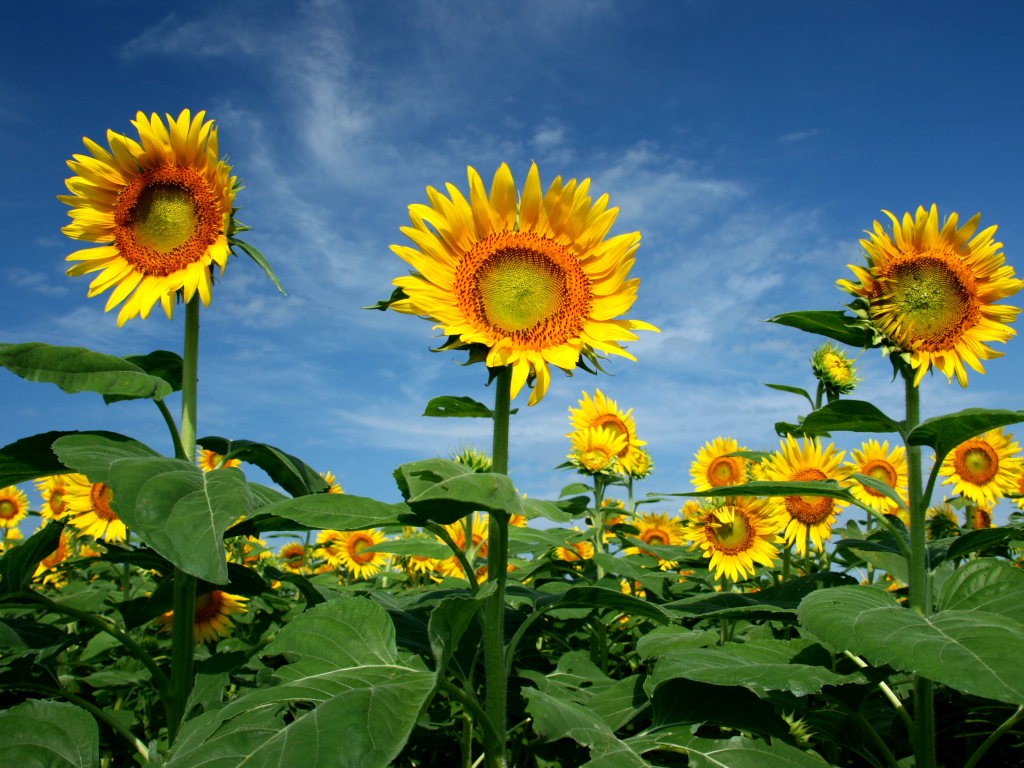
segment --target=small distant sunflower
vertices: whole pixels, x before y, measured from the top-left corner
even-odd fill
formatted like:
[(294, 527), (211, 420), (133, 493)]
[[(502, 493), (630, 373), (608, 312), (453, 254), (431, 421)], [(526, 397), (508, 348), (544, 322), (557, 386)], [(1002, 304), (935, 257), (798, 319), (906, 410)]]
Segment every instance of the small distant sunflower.
[(947, 454), (940, 469), (944, 485), (954, 485), (953, 493), (964, 496), (977, 504), (992, 508), (1005, 495), (1017, 492), (1019, 475), (1024, 467), (1024, 460), (1019, 456), (1020, 446), (1002, 427), (985, 433), (962, 443)]
[(330, 471), (321, 472), (320, 475), (328, 485), (327, 493), (334, 494), (343, 494), (344, 492), (334, 473)]
[(105, 309), (124, 303), (118, 316), (118, 326), (137, 316), (146, 318), (158, 301), (170, 319), (178, 292), (187, 303), (197, 293), (206, 306), (211, 302), (214, 264), (223, 272), (232, 249), (229, 239), (234, 230), (232, 215), (237, 183), (228, 164), (219, 158), (218, 131), (202, 110), (193, 115), (186, 108), (176, 119), (168, 114), (166, 122), (154, 113), (148, 117), (140, 111), (132, 122), (138, 132), (139, 141), (108, 130), (109, 151), (92, 140), (83, 139), (90, 155), (76, 154), (67, 166), (76, 174), (65, 182), (70, 194), (58, 198), (70, 207), (72, 222), (62, 229), (68, 237), (99, 244), (74, 252), (66, 260), (76, 263), (67, 272), (73, 277), (100, 271), (89, 287), (90, 298), (113, 288)]
[(502, 163), (493, 179), (489, 195), (477, 170), (468, 167), (469, 199), (453, 184), (447, 184), (448, 197), (428, 186), (429, 205), (414, 204), (408, 207), (413, 226), (401, 230), (416, 246), (393, 245), (391, 249), (414, 269), (411, 275), (393, 280), (403, 296), (389, 304), (396, 311), (428, 317), (449, 338), (445, 348), (483, 351), (488, 368), (512, 366), (512, 398), (532, 379), (535, 387), (528, 404), (534, 405), (544, 397), (550, 384), (550, 365), (572, 372), (585, 359), (592, 363), (607, 353), (635, 359), (620, 343), (639, 339), (634, 330), (658, 330), (646, 322), (620, 318), (634, 304), (640, 279), (628, 277), (641, 236), (636, 232), (607, 237), (619, 211), (609, 207), (607, 194), (594, 201), (589, 194), (590, 180), (564, 182), (558, 176), (544, 194), (537, 165), (532, 164), (520, 197), (509, 166)]
[(987, 529), (993, 527), (992, 509), (970, 504), (965, 510), (966, 523), (965, 527), (972, 530), (978, 530)]
[(633, 479), (643, 479), (650, 475), (654, 468), (653, 460), (649, 452), (643, 448), (633, 447), (621, 462), (620, 465), (624, 474)]
[(773, 513), (764, 500), (750, 497), (736, 497), (720, 505), (700, 505), (690, 509), (684, 536), (691, 546), (702, 550), (704, 557), (710, 558), (709, 568), (713, 570), (716, 579), (727, 578), (735, 582), (754, 576), (757, 564), (771, 567), (779, 553), (779, 545), (783, 543), (780, 533), (785, 523), (777, 514)]
[(8, 528), (0, 526), (0, 554), (4, 553), (24, 540), (24, 536), (19, 528)]
[(927, 509), (926, 531), (929, 539), (938, 539), (956, 536), (960, 535), (960, 526), (959, 519), (955, 510), (948, 502)]
[(885, 210), (892, 224), (892, 235), (875, 220), (873, 232), (860, 242), (867, 254), (867, 267), (848, 265), (859, 282), (841, 279), (836, 283), (857, 298), (851, 306), (875, 334), (875, 341), (891, 354), (899, 354), (915, 370), (914, 387), (933, 366), (951, 379), (955, 376), (962, 387), (967, 385), (967, 365), (979, 373), (985, 373), (981, 361), (1003, 356), (986, 345), (990, 342), (1005, 342), (1017, 333), (1007, 324), (1017, 318), (1020, 308), (994, 303), (1018, 292), (1024, 284), (1005, 263), (1002, 244), (993, 240), (997, 227), (993, 226), (975, 235), (982, 215), (978, 213), (960, 228), (958, 214), (952, 212), (941, 226), (937, 205), (928, 210), (920, 206), (913, 217), (906, 212), (902, 220)]
[(112, 508), (113, 492), (109, 485), (102, 483), (93, 483), (84, 475), (76, 473), (66, 475), (67, 482), (66, 499), (69, 521), (81, 534), (112, 542), (124, 541), (127, 536), (127, 528)]
[[(679, 546), (685, 543), (683, 527), (679, 517), (665, 513), (640, 513), (632, 523), (638, 530), (636, 538), (648, 545), (655, 546)], [(654, 553), (639, 547), (629, 547), (624, 550), (624, 554), (646, 554), (659, 558), (659, 569), (668, 570), (676, 567), (676, 561), (666, 560)]]
[[(837, 453), (832, 443), (823, 446), (818, 438), (805, 438), (802, 443), (788, 434), (781, 444), (780, 450), (771, 454), (761, 465), (761, 478), (766, 480), (803, 482), (828, 480), (845, 481), (846, 473), (841, 468), (844, 452)], [(820, 551), (831, 534), (831, 529), (844, 502), (830, 497), (808, 496), (772, 497), (768, 502), (773, 513), (783, 516), (787, 521), (784, 534), (786, 544), (794, 544), (801, 555), (807, 554), (808, 538)]]
[(716, 437), (699, 449), (690, 467), (690, 474), (696, 491), (704, 491), (719, 487), (744, 484), (748, 479), (748, 469), (751, 462), (744, 457), (729, 455), (739, 452), (747, 451), (747, 447), (741, 447), (736, 439), (729, 437)]
[(41, 514), (43, 518), (51, 520), (60, 520), (68, 510), (66, 499), (67, 487), (66, 475), (57, 474), (35, 480), (35, 484), (43, 499)]
[(638, 469), (642, 469), (646, 458), (638, 455), (646, 442), (638, 438), (632, 407), (627, 411), (622, 411), (615, 400), (609, 398), (598, 388), (592, 397), (585, 390), (577, 408), (570, 408), (570, 421), (576, 432), (592, 428), (602, 427), (624, 438), (624, 444), (617, 455), (619, 472), (628, 475), (636, 475)]
[(322, 552), (329, 564), (336, 568), (344, 568), (357, 579), (370, 579), (379, 573), (388, 562), (389, 554), (380, 551), (366, 550), (387, 540), (385, 534), (379, 528), (355, 531), (321, 531), (318, 537), (318, 543)]
[[(486, 558), (488, 553), (489, 518), (486, 514), (474, 513), (471, 518), (465, 518), (444, 526), (456, 546), (466, 554), (471, 565), (477, 557)], [(465, 578), (464, 570), (457, 557), (453, 556), (438, 561), (437, 570), (442, 574), (448, 576), (456, 576)], [(470, 538), (467, 540), (467, 522), (470, 529)]]
[(833, 397), (852, 392), (860, 380), (857, 376), (857, 372), (855, 364), (844, 351), (829, 342), (824, 344), (816, 349), (812, 356), (811, 362), (814, 375), (822, 384), (829, 395)]
[[(246, 612), (249, 597), (230, 594), (220, 590), (214, 590), (196, 597), (194, 635), (196, 644), (216, 642), (218, 639), (230, 636), (234, 623), (230, 616)], [(165, 632), (171, 632), (174, 618), (172, 610), (161, 616), (159, 620)]]
[(591, 541), (583, 539), (566, 541), (564, 546), (556, 547), (554, 554), (557, 559), (570, 563), (593, 559), (595, 552), (594, 544)]
[(618, 467), (618, 456), (627, 442), (623, 436), (605, 427), (590, 427), (571, 432), (572, 448), (567, 458), (579, 471), (591, 474), (613, 474)]
[(278, 554), (282, 564), (282, 568), (290, 573), (301, 574), (309, 572), (309, 561), (307, 548), (302, 542), (288, 542), (282, 546)]
[[(845, 467), (849, 474), (862, 474), (873, 478), (894, 488), (905, 504), (909, 504), (908, 495), (908, 469), (906, 455), (906, 449), (902, 446), (895, 446), (890, 450), (888, 440), (880, 443), (876, 440), (870, 439), (863, 443), (860, 449), (852, 451), (852, 461), (846, 463)], [(850, 489), (855, 498), (879, 512), (883, 513), (898, 514), (895, 502), (879, 491), (857, 482), (852, 482)]]
[(205, 473), (223, 467), (239, 467), (241, 463), (240, 459), (233, 458), (226, 460), (223, 455), (207, 449), (199, 448), (197, 450), (199, 466)]
[(0, 490), (0, 527), (7, 528), (15, 528), (27, 516), (29, 509), (29, 503), (27, 495), (16, 486), (11, 485)]
[(63, 575), (52, 570), (58, 565), (68, 559), (72, 553), (72, 535), (70, 529), (64, 528), (61, 532), (56, 549), (49, 555), (41, 560), (37, 567), (33, 578), (39, 579), (41, 577), (42, 583), (58, 587), (62, 586), (65, 581)]
[(469, 468), (476, 472), (486, 473), (493, 471), (493, 461), (491, 457), (485, 453), (471, 446), (466, 446), (457, 451), (451, 456), (452, 460)]

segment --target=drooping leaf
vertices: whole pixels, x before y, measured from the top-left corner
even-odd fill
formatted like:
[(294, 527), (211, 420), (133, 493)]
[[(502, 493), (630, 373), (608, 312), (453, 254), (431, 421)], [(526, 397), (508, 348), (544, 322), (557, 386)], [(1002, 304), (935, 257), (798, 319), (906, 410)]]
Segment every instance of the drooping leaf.
[(51, 555), (58, 547), (63, 524), (51, 522), (36, 531), (30, 538), (0, 555), (0, 594), (16, 592), (26, 588), (41, 560)]
[[(287, 295), (282, 284), (272, 268), (269, 262), (260, 250), (248, 243), (232, 235), (229, 240), (231, 246), (239, 248), (254, 261), (271, 281), (282, 295)], [(241, 228), (234, 231), (243, 231)]]
[[(727, 739), (715, 740), (694, 736), (688, 728), (670, 727), (656, 729), (626, 740), (626, 744), (642, 753), (657, 750), (686, 753), (690, 768), (792, 768), (828, 768), (829, 764), (815, 754), (804, 751), (778, 740), (770, 742), (738, 736)], [(586, 768), (598, 768), (597, 764), (592, 761)], [(600, 768), (613, 768), (612, 763), (600, 765)]]
[(813, 409), (814, 405), (814, 402), (809, 393), (805, 389), (788, 385), (768, 383), (764, 383), (764, 386), (774, 390), (795, 394), (804, 397)]
[(401, 465), (393, 473), (402, 494), (413, 513), (423, 520), (445, 524), (450, 524), (476, 511), (503, 512), (511, 515), (521, 513), (521, 499), (507, 475), (496, 473), (478, 473), (457, 462), (441, 459), (429, 459)]
[(118, 395), (139, 398), (161, 399), (172, 393), (171, 385), (158, 376), (150, 375), (137, 365), (121, 358), (79, 347), (56, 346), (35, 342), (17, 344), (0, 344), (0, 364), (25, 380), (55, 384), (68, 394), (86, 391), (107, 395)]
[(430, 399), (422, 416), (435, 417), (458, 417), (481, 418), (493, 418), (493, 411), (483, 404), (468, 397), (443, 396)]
[(556, 501), (527, 498), (521, 499), (521, 513), (530, 520), (539, 517), (561, 523), (568, 522), (583, 516), (586, 512), (589, 500), (581, 495), (569, 498), (562, 498)]
[(474, 597), (455, 595), (442, 599), (431, 612), (428, 625), (428, 633), (438, 675), (443, 674), (463, 635), (476, 618), (483, 605), (481, 601)]
[(849, 490), (840, 487), (836, 480), (824, 480), (822, 481), (753, 481), (740, 485), (715, 487), (706, 491), (662, 494), (666, 496), (709, 497), (759, 496), (765, 497), (774, 496), (800, 496), (837, 498), (849, 502), (857, 501)]
[(386, 768), (401, 751), (434, 684), (434, 674), (400, 663), (395, 645), (394, 628), (384, 609), (364, 598), (343, 598), (319, 604), (288, 622), (261, 655), (285, 659), (289, 662), (276, 670), (273, 684), (239, 696), (221, 708), (211, 710), (186, 722), (170, 753), (166, 768), (250, 768), (330, 765), (345, 768)]
[(929, 446), (935, 450), (937, 462), (941, 462), (948, 453), (960, 444), (971, 438), (993, 429), (1024, 421), (1024, 410), (1017, 411), (970, 408), (955, 413), (928, 419), (919, 424), (907, 437), (907, 444)]
[(873, 345), (871, 332), (857, 325), (858, 319), (842, 311), (820, 310), (809, 310), (782, 314), (771, 317), (767, 321), (831, 338), (853, 347), (867, 348)]
[(950, 558), (956, 558), (997, 548), (1012, 540), (1024, 538), (1024, 531), (1014, 525), (996, 528), (972, 530), (955, 539), (950, 545), (946, 555)]
[[(146, 355), (127, 356), (123, 359), (137, 366), (149, 375), (157, 377), (167, 382), (173, 392), (181, 391), (183, 371), (183, 360), (177, 353), (165, 350), (158, 350)], [(104, 394), (104, 402), (110, 403), (137, 398), (127, 395)]]
[(879, 588), (851, 586), (819, 591), (808, 595), (801, 604), (798, 615), (801, 625), (828, 644), (860, 655), (876, 665), (887, 664), (898, 669), (914, 673), (962, 692), (1017, 705), (1024, 704), (1024, 669), (1007, 649), (1024, 647), (1024, 625), (1002, 615), (980, 610), (944, 610), (927, 617), (898, 605), (894, 597)]
[(220, 437), (210, 436), (197, 440), (198, 444), (207, 450), (254, 465), (266, 472), (268, 476), (288, 493), (294, 496), (326, 492), (329, 486), (325, 480), (312, 468), (296, 457), (272, 446), (247, 440), (230, 440)]
[(839, 399), (812, 412), (802, 419), (801, 428), (806, 432), (812, 434), (820, 434), (840, 431), (878, 433), (900, 433), (901, 424), (887, 416), (870, 402), (855, 400)]
[(662, 624), (669, 622), (670, 615), (658, 605), (641, 598), (615, 590), (594, 586), (574, 586), (557, 595), (553, 595), (545, 600), (538, 600), (538, 607), (546, 610), (578, 607), (619, 611), (629, 615), (641, 616)]
[(0, 754), (9, 766), (60, 768), (93, 768), (99, 765), (99, 732), (95, 719), (85, 710), (72, 704), (46, 700), (30, 700), (0, 712)]
[(55, 474), (65, 473), (69, 469), (58, 458), (53, 449), (54, 443), (62, 437), (70, 435), (93, 435), (111, 440), (135, 443), (132, 439), (112, 432), (99, 431), (91, 432), (65, 431), (52, 431), (21, 439), (0, 449), (0, 487), (11, 485)]
[(328, 494), (324, 493), (288, 498), (259, 507), (255, 516), (229, 531), (233, 535), (249, 535), (271, 530), (331, 529), (344, 531), (363, 530), (398, 523), (401, 516), (409, 514), (409, 509), (404, 505), (395, 505), (351, 494)]

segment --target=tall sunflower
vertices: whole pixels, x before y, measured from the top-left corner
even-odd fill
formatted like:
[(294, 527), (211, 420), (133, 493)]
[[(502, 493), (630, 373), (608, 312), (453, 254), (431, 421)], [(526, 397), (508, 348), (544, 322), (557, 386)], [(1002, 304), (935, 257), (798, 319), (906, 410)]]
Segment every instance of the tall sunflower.
[(977, 504), (992, 508), (1002, 497), (1018, 492), (1018, 477), (1024, 467), (1024, 460), (1020, 456), (1020, 445), (1002, 428), (998, 428), (963, 442), (947, 454), (940, 468), (944, 485), (953, 485), (953, 492), (969, 499)]
[(186, 108), (176, 119), (167, 114), (166, 123), (155, 113), (148, 117), (140, 111), (132, 122), (139, 134), (139, 141), (108, 130), (109, 151), (88, 138), (82, 139), (90, 154), (76, 154), (68, 164), (74, 175), (65, 182), (71, 194), (58, 197), (69, 206), (72, 222), (62, 229), (68, 237), (98, 244), (69, 254), (67, 261), (76, 262), (67, 272), (71, 277), (99, 272), (90, 285), (88, 294), (91, 298), (112, 288), (105, 311), (123, 303), (118, 316), (118, 326), (137, 316), (146, 318), (158, 301), (170, 318), (178, 292), (186, 302), (197, 293), (206, 305), (211, 302), (214, 264), (223, 271), (232, 249), (229, 239), (236, 229), (232, 217), (237, 182), (228, 164), (219, 157), (218, 132), (203, 110), (194, 115)]
[(641, 447), (648, 444), (637, 437), (637, 432), (632, 408), (627, 411), (622, 411), (615, 400), (607, 397), (600, 389), (596, 389), (592, 398), (585, 390), (577, 408), (570, 408), (570, 422), (576, 432), (597, 427), (602, 427), (623, 438), (624, 444), (617, 454), (618, 464), (617, 468), (620, 473), (630, 475), (646, 468), (649, 458), (641, 455)]
[[(905, 504), (909, 504), (908, 493), (908, 468), (905, 447), (897, 445), (890, 450), (888, 440), (881, 443), (870, 438), (862, 444), (861, 448), (852, 451), (852, 460), (844, 465), (849, 474), (857, 473), (871, 477), (893, 488)], [(853, 496), (876, 511), (883, 513), (898, 514), (897, 504), (882, 492), (858, 482), (853, 482), (850, 487)]]
[[(828, 480), (845, 481), (847, 474), (841, 467), (845, 452), (837, 452), (832, 442), (824, 446), (818, 438), (804, 438), (802, 444), (792, 435), (788, 435), (781, 442), (780, 450), (773, 453), (762, 462), (758, 478), (773, 481), (795, 481), (799, 482)], [(831, 529), (844, 502), (830, 497), (816, 496), (771, 497), (769, 504), (772, 513), (782, 516), (786, 521), (784, 536), (786, 544), (794, 545), (800, 554), (806, 554), (809, 541), (820, 550), (831, 533)]]
[(590, 427), (575, 431), (569, 435), (572, 441), (572, 447), (568, 455), (569, 462), (581, 472), (591, 474), (601, 474), (610, 475), (619, 468), (619, 456), (626, 443), (624, 436), (606, 427)]
[(29, 503), (27, 495), (15, 485), (0, 489), (0, 528), (15, 528), (27, 516), (29, 509)]
[(102, 483), (92, 483), (84, 474), (74, 473), (65, 476), (67, 480), (66, 500), (69, 522), (83, 534), (107, 541), (116, 542), (124, 541), (127, 536), (127, 528), (112, 508), (113, 492), (109, 485)]
[(719, 436), (707, 443), (699, 449), (690, 467), (690, 472), (695, 491), (705, 491), (718, 487), (744, 484), (748, 479), (748, 469), (750, 462), (745, 457), (729, 455), (749, 450), (745, 447), (741, 447), (735, 438)]
[(607, 194), (594, 201), (589, 194), (590, 180), (564, 182), (558, 176), (544, 194), (537, 165), (532, 164), (520, 197), (508, 164), (502, 164), (493, 177), (489, 195), (477, 170), (468, 167), (469, 199), (454, 184), (447, 184), (448, 197), (432, 187), (426, 189), (430, 205), (415, 204), (408, 207), (413, 226), (401, 229), (415, 246), (393, 245), (392, 250), (412, 267), (412, 274), (394, 280), (401, 297), (389, 303), (396, 311), (428, 317), (449, 338), (445, 348), (476, 350), (490, 368), (512, 366), (511, 396), (515, 398), (527, 382), (534, 382), (530, 406), (544, 398), (550, 383), (550, 364), (569, 372), (586, 360), (593, 364), (606, 353), (635, 359), (620, 343), (637, 340), (636, 330), (658, 330), (647, 322), (620, 318), (634, 303), (640, 279), (628, 277), (641, 236), (636, 232), (607, 237), (619, 211), (609, 207)]
[(902, 220), (885, 210), (893, 226), (891, 235), (878, 220), (862, 244), (867, 256), (867, 266), (848, 265), (858, 281), (840, 279), (836, 283), (857, 298), (851, 306), (875, 334), (875, 341), (892, 354), (898, 354), (915, 370), (914, 387), (933, 366), (951, 379), (955, 376), (962, 387), (967, 385), (967, 366), (980, 373), (985, 373), (981, 361), (1003, 356), (986, 344), (1006, 341), (1017, 333), (1007, 324), (1017, 318), (1020, 308), (994, 303), (1018, 292), (1024, 284), (1005, 261), (1001, 243), (994, 241), (995, 225), (975, 234), (982, 216), (978, 213), (960, 228), (958, 214), (952, 212), (941, 226), (937, 206), (919, 207), (914, 216), (906, 212)]
[(736, 497), (719, 505), (705, 504), (691, 505), (686, 509), (688, 518), (684, 530), (684, 537), (692, 547), (700, 547), (705, 558), (710, 558), (709, 567), (714, 573), (716, 579), (721, 579), (723, 575), (733, 581), (741, 581), (754, 575), (758, 564), (771, 567), (779, 553), (779, 545), (783, 543), (780, 533), (785, 523), (764, 500), (751, 497)]
[(368, 549), (385, 541), (387, 537), (380, 529), (342, 531), (324, 530), (317, 536), (321, 552), (331, 566), (335, 568), (343, 567), (357, 579), (369, 579), (378, 574), (388, 562), (389, 557), (387, 553)]

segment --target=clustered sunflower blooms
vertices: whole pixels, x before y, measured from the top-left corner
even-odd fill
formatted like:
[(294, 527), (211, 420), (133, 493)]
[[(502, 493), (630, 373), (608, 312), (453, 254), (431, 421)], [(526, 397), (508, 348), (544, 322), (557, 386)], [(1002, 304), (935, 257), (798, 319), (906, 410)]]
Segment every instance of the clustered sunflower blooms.
[[(617, 460), (615, 469), (622, 474), (634, 477), (649, 473), (650, 457), (641, 449), (647, 442), (638, 438), (632, 407), (626, 411), (621, 410), (616, 401), (607, 396), (598, 388), (592, 398), (589, 393), (583, 392), (578, 408), (570, 408), (570, 422), (575, 431), (580, 432), (593, 428), (602, 428), (623, 440), (622, 446), (615, 455)], [(571, 433), (565, 437), (574, 438)]]
[(658, 331), (651, 323), (621, 318), (635, 302), (640, 279), (628, 277), (641, 236), (636, 232), (607, 237), (619, 211), (609, 207), (607, 194), (594, 201), (589, 194), (590, 180), (564, 182), (558, 176), (544, 194), (537, 165), (532, 164), (520, 196), (508, 164), (502, 164), (494, 175), (489, 194), (477, 170), (468, 167), (469, 199), (453, 183), (446, 186), (449, 197), (428, 186), (429, 205), (415, 204), (408, 207), (412, 225), (401, 230), (415, 245), (392, 245), (392, 250), (412, 267), (411, 275), (394, 279), (397, 290), (387, 305), (400, 312), (428, 317), (448, 339), (442, 349), (469, 349), (471, 360), (483, 360), (490, 369), (512, 366), (511, 395), (513, 399), (529, 381), (533, 385), (530, 406), (542, 400), (550, 385), (550, 365), (571, 373), (578, 365), (588, 370), (608, 353), (635, 359), (621, 344), (637, 340), (636, 330)]
[(139, 135), (138, 141), (110, 130), (107, 134), (109, 151), (87, 137), (83, 141), (90, 154), (76, 154), (68, 164), (74, 175), (65, 182), (70, 194), (58, 198), (70, 207), (72, 222), (62, 229), (68, 237), (98, 244), (71, 253), (66, 260), (76, 263), (67, 271), (72, 277), (99, 272), (88, 288), (90, 298), (112, 289), (105, 310), (122, 305), (117, 321), (119, 326), (138, 315), (146, 319), (158, 301), (170, 319), (178, 294), (187, 302), (197, 293), (206, 306), (211, 302), (215, 266), (224, 271), (233, 244), (252, 250), (232, 237), (244, 228), (232, 218), (238, 183), (229, 166), (219, 155), (218, 130), (203, 110), (194, 115), (186, 108), (178, 117), (138, 114), (132, 122)]
[(1019, 456), (1020, 446), (1002, 427), (987, 432), (962, 443), (947, 454), (939, 470), (945, 485), (953, 485), (953, 494), (962, 495), (976, 504), (991, 508), (1004, 496), (1018, 492), (1020, 475), (1024, 468), (1024, 460)]
[(585, 474), (598, 475), (613, 475), (619, 468), (619, 454), (626, 449), (626, 437), (606, 427), (590, 427), (583, 429), (579, 429), (569, 435), (573, 444), (568, 456), (570, 464)]
[(1013, 267), (1006, 265), (1001, 243), (993, 240), (997, 229), (994, 225), (976, 234), (982, 216), (978, 213), (960, 227), (958, 214), (952, 212), (941, 226), (937, 205), (918, 208), (914, 216), (907, 212), (901, 219), (884, 210), (893, 225), (891, 235), (879, 221), (861, 243), (867, 255), (867, 266), (848, 265), (856, 277), (856, 282), (842, 278), (836, 283), (857, 298), (850, 306), (874, 335), (874, 342), (891, 355), (899, 355), (914, 371), (913, 386), (917, 386), (932, 367), (966, 387), (968, 366), (979, 373), (985, 373), (981, 361), (1002, 356), (987, 344), (1006, 341), (1017, 333), (1009, 326), (1021, 310), (1016, 307), (994, 303), (1019, 292), (1024, 282), (1014, 276)]
[(754, 575), (757, 564), (772, 567), (779, 553), (779, 547), (783, 542), (780, 532), (785, 524), (765, 500), (751, 497), (735, 497), (720, 503), (692, 504), (684, 508), (687, 516), (683, 537), (693, 547), (700, 547), (705, 558), (710, 558), (709, 566), (715, 573), (715, 578), (720, 579), (724, 576), (736, 583)]

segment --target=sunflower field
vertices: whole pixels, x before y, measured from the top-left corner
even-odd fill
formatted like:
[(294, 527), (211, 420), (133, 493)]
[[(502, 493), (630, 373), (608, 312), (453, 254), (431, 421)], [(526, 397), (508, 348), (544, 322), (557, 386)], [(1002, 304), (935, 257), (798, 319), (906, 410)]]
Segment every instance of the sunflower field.
[[(600, 374), (609, 355), (634, 360), (626, 345), (658, 328), (628, 316), (641, 285), (631, 274), (641, 233), (609, 234), (620, 212), (585, 181), (554, 179), (545, 190), (536, 164), (520, 186), (503, 164), (489, 183), (469, 167), (466, 187), (428, 188), (392, 250), (409, 268), (370, 309), (428, 318), (447, 349), (479, 364), (490, 399), (438, 394), (425, 405), (424, 417), (485, 419), (493, 425), (493, 445), (402, 464), (392, 473), (403, 502), (389, 503), (345, 493), (335, 476), (269, 444), (199, 434), (197, 413), (199, 314), (211, 308), (214, 285), (231, 256), (246, 255), (276, 284), (273, 270), (236, 218), (239, 182), (220, 153), (215, 122), (185, 109), (178, 117), (137, 114), (134, 138), (113, 131), (69, 160), (67, 236), (86, 245), (68, 256), (70, 276), (90, 275), (89, 296), (107, 294), (106, 311), (118, 308), (118, 325), (184, 307), (182, 349), (122, 358), (100, 351), (23, 341), (0, 344), (0, 363), (10, 374), (107, 401), (151, 400), (176, 449), (167, 457), (126, 434), (48, 429), (0, 448), (0, 753), (10, 765), (71, 767), (460, 766), (564, 768), (914, 766), (1011, 766), (1024, 761), (1024, 517), (1024, 455), (1008, 428), (1024, 420), (1024, 410), (973, 408), (922, 421), (919, 383), (932, 370), (965, 385), (1012, 335), (1018, 308), (1000, 303), (1024, 287), (1006, 261), (994, 227), (926, 207), (873, 224), (851, 277), (837, 279), (851, 304), (773, 316), (810, 349), (804, 380), (767, 385), (800, 405), (773, 445), (745, 446), (733, 437), (710, 435), (690, 465), (691, 487), (653, 495), (641, 487), (658, 469), (630, 408), (605, 387), (584, 391), (565, 422), (564, 489), (557, 500), (525, 497), (508, 476), (512, 403), (528, 391), (524, 419), (552, 386), (551, 368)], [(857, 397), (857, 355), (868, 348), (887, 354), (906, 409), (892, 415)], [(271, 483), (246, 478), (251, 467)]]

